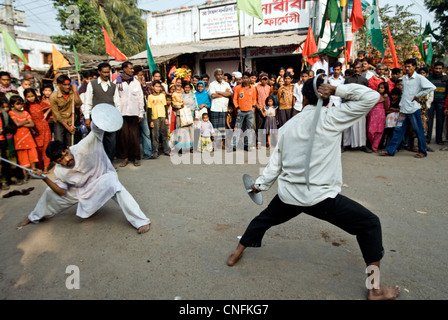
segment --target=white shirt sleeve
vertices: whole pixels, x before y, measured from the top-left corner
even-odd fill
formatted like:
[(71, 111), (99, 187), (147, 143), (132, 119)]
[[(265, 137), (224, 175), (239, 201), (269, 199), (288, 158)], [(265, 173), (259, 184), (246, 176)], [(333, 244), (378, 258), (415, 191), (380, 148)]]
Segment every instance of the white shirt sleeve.
[(81, 105), (81, 110), (83, 114), (85, 119), (90, 119), (90, 116), (92, 108), (93, 94), (93, 90), (92, 85), (89, 81), (85, 94), (84, 102), (82, 106)]

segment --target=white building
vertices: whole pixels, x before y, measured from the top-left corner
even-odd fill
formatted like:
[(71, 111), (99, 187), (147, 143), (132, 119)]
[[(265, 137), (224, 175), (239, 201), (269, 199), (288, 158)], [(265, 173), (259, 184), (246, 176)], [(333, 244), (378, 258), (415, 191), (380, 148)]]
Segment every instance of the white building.
[[(208, 73), (213, 81), (213, 70), (218, 67), (229, 73), (240, 69), (240, 55), (243, 61), (243, 71), (247, 69), (277, 74), (281, 67), (293, 66), (297, 76), (302, 68), (301, 53), (302, 45), (306, 38), (308, 27), (312, 26), (314, 33), (319, 32), (320, 25), (313, 25), (320, 23), (321, 11), (325, 9), (325, 0), (312, 1), (306, 0), (262, 0), (263, 22), (240, 11), (240, 30), (238, 26), (238, 21), (236, 0), (224, 0), (220, 1), (208, 1), (203, 5), (183, 7), (162, 12), (149, 12), (147, 16), (148, 40), (152, 54), (159, 65), (162, 72), (168, 72), (173, 65), (177, 66), (186, 65), (197, 75)], [(146, 59), (146, 51), (130, 58), (134, 60)], [(241, 56), (240, 54), (239, 35), (241, 33)]]
[[(15, 10), (15, 15), (14, 19), (15, 25), (14, 27), (15, 31), (16, 41), (19, 47), (22, 51), (30, 66), (33, 71), (45, 72), (50, 68), (52, 61), (52, 45), (54, 45), (59, 51), (62, 50), (61, 46), (53, 43), (50, 38), (50, 36), (27, 31), (25, 11)], [(14, 76), (18, 78), (21, 71), (23, 71), (24, 63), (20, 60), (18, 67), (15, 63), (14, 59), (11, 59), (10, 53), (7, 53), (4, 48), (3, 37), (0, 32), (0, 69), (10, 72)], [(0, 11), (0, 28), (5, 27), (5, 10), (3, 7)]]

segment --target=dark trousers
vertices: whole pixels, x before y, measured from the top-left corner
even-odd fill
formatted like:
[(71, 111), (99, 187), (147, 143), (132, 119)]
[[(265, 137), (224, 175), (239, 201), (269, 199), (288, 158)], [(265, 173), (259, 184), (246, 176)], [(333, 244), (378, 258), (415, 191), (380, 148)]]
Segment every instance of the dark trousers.
[(118, 148), (117, 157), (124, 159), (128, 159), (129, 161), (140, 160), (140, 153), (141, 155), (140, 146), (140, 135), (139, 116), (123, 116), (123, 125), (121, 129), (117, 135)]
[(72, 135), (62, 124), (58, 122), (54, 122), (54, 140), (58, 140), (67, 144), (67, 146), (71, 146), (72, 144)]
[(427, 112), (428, 122), (428, 128), (426, 138), (427, 143), (431, 143), (432, 133), (433, 129), (434, 117), (436, 117), (436, 133), (435, 142), (439, 144), (443, 142), (442, 135), (443, 131), (444, 117), (445, 119), (444, 112), (444, 101), (440, 102), (433, 102)]
[(283, 203), (277, 194), (267, 208), (251, 221), (239, 243), (246, 247), (260, 247), (264, 234), (270, 227), (281, 224), (295, 217), (303, 212), (314, 217), (328, 222), (355, 236), (360, 247), (364, 260), (367, 264), (378, 261), (382, 258), (384, 252), (382, 244), (382, 238), (381, 225), (378, 217), (358, 203), (342, 195), (338, 195), (334, 198), (328, 198), (313, 206), (307, 207), (296, 206)]
[(103, 145), (106, 153), (111, 162), (113, 163), (116, 151), (116, 132), (104, 132), (103, 141)]
[(278, 109), (279, 127), (283, 126), (291, 117), (292, 119), (293, 113), (294, 108), (290, 108), (292, 109), (281, 109), (283, 110)]
[(154, 126), (151, 130), (152, 136), (152, 152), (154, 153), (158, 153), (159, 151), (160, 134), (162, 137), (162, 142), (163, 152), (165, 153), (169, 153), (170, 151), (168, 135), (168, 129), (166, 124), (165, 123), (165, 117), (159, 117), (161, 118), (151, 120), (153, 121)]

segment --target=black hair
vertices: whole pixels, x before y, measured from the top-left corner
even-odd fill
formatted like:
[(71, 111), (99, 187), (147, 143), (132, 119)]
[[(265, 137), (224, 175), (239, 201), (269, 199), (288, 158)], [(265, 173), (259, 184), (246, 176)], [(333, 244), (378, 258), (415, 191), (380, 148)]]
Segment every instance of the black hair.
[(268, 101), (270, 100), (274, 100), (273, 101), (275, 105), (275, 97), (273, 95), (269, 95), (265, 100), (265, 104), (266, 106), (268, 105)]
[(232, 79), (232, 75), (229, 73), (224, 73), (224, 76), (231, 80)]
[(272, 78), (276, 79), (278, 77), (274, 74), (271, 74), (269, 77), (269, 79), (273, 79)]
[(379, 86), (382, 85), (384, 86), (385, 92), (385, 93), (389, 95), (389, 84), (386, 82), (383, 82), (379, 83), (377, 88), (377, 90)]
[(52, 162), (56, 162), (64, 153), (64, 151), (69, 147), (66, 143), (59, 140), (53, 140), (55, 141), (50, 141), (45, 151), (45, 152), (47, 156)]
[(201, 75), (201, 79), (206, 78), (210, 79), (210, 78), (208, 74), (205, 73)]
[(248, 71), (244, 71), (246, 72), (243, 72), (243, 76), (245, 76), (250, 77), (251, 75)]
[[(303, 86), (302, 91), (303, 96), (305, 96), (308, 100), (309, 104), (314, 105), (316, 105), (318, 101), (318, 98), (315, 93), (314, 88), (313, 81), (314, 83), (314, 78), (313, 78), (306, 81)], [(319, 88), (319, 87), (324, 81), (324, 79), (320, 78), (318, 78), (316, 83), (316, 87)], [(329, 101), (329, 99), (328, 98), (323, 100), (323, 105), (327, 105)]]
[(333, 69), (337, 67), (341, 67), (342, 69), (342, 63), (338, 61), (339, 62), (335, 62), (333, 65)]
[(393, 68), (391, 71), (392, 74), (397, 74), (401, 73), (402, 70), (399, 68)]
[(97, 68), (98, 71), (100, 71), (104, 68), (108, 68), (111, 69), (111, 65), (110, 64), (106, 62), (103, 62), (99, 64)]
[[(32, 93), (35, 97), (35, 102), (39, 102), (39, 100), (40, 100), (38, 95), (37, 94), (35, 89), (31, 88), (28, 88), (24, 90), (23, 95), (26, 99), (26, 97), (28, 93)], [(29, 107), (29, 103), (27, 101), (25, 105), (26, 108)]]
[(162, 84), (161, 81), (157, 80), (154, 80), (152, 83), (153, 87), (155, 84), (160, 84), (161, 85)]
[(1, 71), (0, 74), (0, 78), (4, 76), (7, 76), (11, 79), (10, 73), (5, 71)]
[(404, 65), (409, 64), (411, 64), (413, 66), (417, 66), (417, 60), (415, 58), (412, 58), (408, 59), (404, 61)]
[(289, 72), (287, 72), (284, 74), (284, 78), (288, 77), (292, 79), (293, 79), (293, 77), (291, 73)]
[(22, 102), (24, 105), (24, 100), (21, 96), (17, 95), (14, 95), (10, 97), (9, 102), (11, 109), (13, 109), (15, 104), (18, 102)]
[(160, 74), (162, 73), (158, 70), (154, 70), (151, 75), (153, 76), (158, 73)]
[(421, 71), (423, 71), (427, 74), (429, 74), (429, 72), (427, 68), (426, 67), (422, 67), (418, 69), (417, 72), (419, 74), (421, 74)]
[(61, 84), (68, 80), (69, 81), (71, 81), (69, 77), (67, 75), (63, 74), (64, 75), (60, 75), (57, 79), (58, 80), (56, 80), (58, 84)]
[(191, 87), (190, 82), (185, 80), (182, 80), (182, 88), (186, 88), (184, 87), (189, 86)]
[(302, 75), (305, 74), (309, 75), (309, 71), (307, 70), (303, 70), (301, 73)]
[(352, 76), (354, 74), (354, 70), (352, 69), (346, 69), (345, 72), (345, 74), (343, 75), (348, 76)]
[(129, 66), (133, 66), (133, 65), (130, 61), (127, 61), (123, 62), (121, 66), (122, 68), (123, 69), (128, 67)]
[(401, 90), (397, 88), (393, 88), (391, 91), (390, 95), (400, 95), (402, 94)]
[(276, 88), (280, 88), (280, 84), (277, 82), (273, 84), (273, 87)]
[(136, 74), (142, 71), (143, 71), (143, 67), (139, 65), (138, 65), (134, 67), (134, 74)]
[(250, 76), (254, 76), (258, 77), (258, 72), (254, 70), (254, 72), (253, 70), (250, 74)]
[(204, 113), (203, 113), (201, 117), (202, 117), (203, 120), (205, 116), (208, 116), (208, 113), (206, 112)]
[(323, 69), (319, 69), (316, 71), (316, 75), (323, 74), (325, 74), (325, 70)]
[(439, 66), (440, 66), (444, 67), (444, 63), (440, 61), (438, 61), (434, 63), (434, 67)]
[(198, 75), (194, 75), (193, 78), (200, 80), (201, 80), (201, 77)]
[(166, 95), (166, 99), (170, 98), (171, 100), (172, 98), (172, 96), (168, 94)]

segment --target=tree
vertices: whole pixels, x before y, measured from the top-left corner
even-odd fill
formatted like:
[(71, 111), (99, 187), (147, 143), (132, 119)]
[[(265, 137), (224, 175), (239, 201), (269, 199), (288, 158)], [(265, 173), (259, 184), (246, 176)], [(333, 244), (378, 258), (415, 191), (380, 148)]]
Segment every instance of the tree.
[[(396, 49), (397, 54), (400, 64), (409, 57), (417, 57), (422, 63), (418, 50), (415, 50), (415, 43), (417, 38), (420, 34), (420, 27), (409, 9), (413, 4), (406, 6), (396, 5), (393, 13), (392, 8), (388, 3), (383, 8), (379, 8), (379, 15), (381, 23), (382, 34), (386, 49), (386, 53), (385, 57), (381, 57), (380, 52), (368, 44), (367, 49), (370, 54), (373, 63), (380, 63), (383, 59), (386, 60), (391, 59), (390, 50), (388, 40), (387, 25), (389, 27)], [(357, 50), (366, 50), (366, 28), (365, 24), (358, 30), (358, 41)], [(367, 21), (366, 16), (364, 21)]]
[[(145, 36), (146, 32), (146, 23), (142, 16), (142, 10), (138, 8), (136, 0), (53, 0), (53, 6), (58, 9), (57, 19), (61, 24), (61, 29), (67, 31), (65, 35), (52, 37), (53, 41), (63, 46), (70, 51), (74, 44), (79, 52), (100, 55), (105, 55), (105, 50), (104, 39), (101, 26), (104, 26), (115, 46), (128, 56), (132, 56), (145, 50), (146, 46)], [(71, 30), (66, 26), (66, 22), (72, 13), (68, 8), (71, 6), (77, 6), (79, 10), (79, 17), (80, 27), (76, 30)]]
[(435, 37), (437, 41), (433, 44), (434, 46), (434, 58), (447, 58), (448, 56), (446, 49), (448, 46), (448, 2), (445, 0), (425, 0), (424, 3), (426, 8), (431, 12), (435, 13), (435, 22), (439, 24), (437, 28), (432, 30), (436, 33)]

